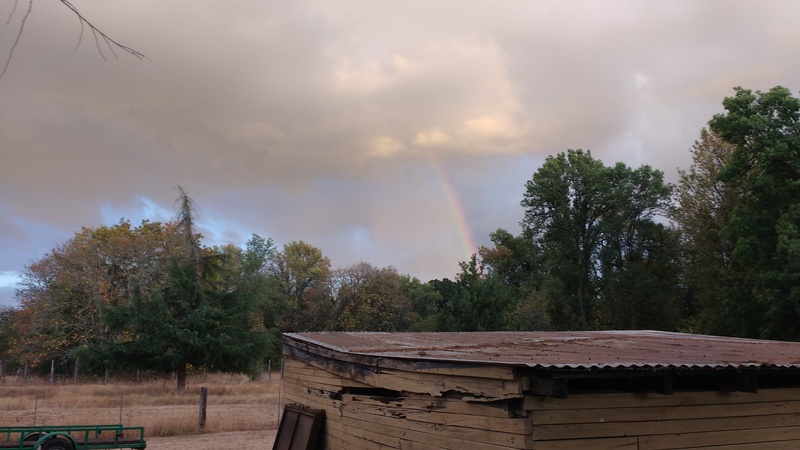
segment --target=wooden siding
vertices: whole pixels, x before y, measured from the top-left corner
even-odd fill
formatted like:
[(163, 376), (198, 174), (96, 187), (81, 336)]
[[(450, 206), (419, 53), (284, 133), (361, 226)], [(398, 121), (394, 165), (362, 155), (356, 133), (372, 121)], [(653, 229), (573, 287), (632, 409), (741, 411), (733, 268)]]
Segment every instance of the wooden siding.
[(524, 406), (531, 418), (533, 449), (602, 448), (627, 448), (645, 450), (702, 448), (748, 449), (753, 448), (800, 448), (800, 389), (766, 389), (757, 393), (677, 392), (673, 395), (647, 394), (581, 394), (562, 399), (526, 396)]
[(515, 376), (512, 368), (505, 366), (483, 366), (448, 364), (439, 366), (429, 363), (378, 358), (336, 352), (329, 349), (292, 342), (284, 342), (284, 354), (290, 359), (301, 360), (314, 367), (347, 380), (354, 380), (366, 385), (386, 389), (439, 396), (455, 393), (476, 401), (491, 401), (522, 398), (522, 382)]
[[(397, 450), (553, 450), (598, 449), (658, 450), (665, 449), (800, 449), (800, 388), (764, 388), (757, 392), (719, 392), (700, 389), (689, 391), (658, 390), (662, 393), (583, 393), (580, 389), (596, 389), (597, 385), (576, 383), (566, 399), (532, 394), (557, 391), (537, 388), (537, 381), (551, 379), (552, 373), (532, 370), (528, 367), (454, 360), (434, 360), (428, 357), (426, 348), (416, 351), (423, 359), (354, 352), (296, 338), (284, 339), (285, 375), (283, 394), (284, 403), (297, 403), (326, 411), (326, 420), (322, 433), (324, 448), (336, 450), (392, 449)], [(610, 386), (614, 389), (658, 389), (658, 383), (626, 386), (620, 382)], [(615, 373), (577, 374), (605, 379)], [(794, 372), (781, 373), (784, 381)]]
[(395, 398), (372, 394), (367, 391), (363, 394), (348, 393), (348, 388), (361, 389), (368, 388), (397, 389), (396, 383), (390, 381), (389, 386), (377, 386), (345, 378), (303, 361), (287, 358), (285, 362), (285, 376), (283, 388), (283, 401), (326, 410), (326, 422), (323, 429), (324, 448), (354, 450), (388, 449), (409, 450), (435, 450), (442, 449), (465, 450), (502, 450), (530, 448), (531, 421), (526, 417), (514, 417), (507, 401), (487, 402), (473, 402), (434, 396), (427, 393), (404, 392)]

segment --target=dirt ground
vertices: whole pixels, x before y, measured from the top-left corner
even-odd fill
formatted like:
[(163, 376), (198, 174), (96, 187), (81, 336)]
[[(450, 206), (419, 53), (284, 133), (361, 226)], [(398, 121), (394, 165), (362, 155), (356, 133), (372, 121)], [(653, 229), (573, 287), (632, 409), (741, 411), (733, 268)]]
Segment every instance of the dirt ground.
[(197, 435), (170, 437), (155, 437), (147, 439), (147, 450), (177, 450), (181, 449), (206, 450), (234, 449), (241, 450), (262, 450), (272, 448), (277, 430), (266, 430), (262, 431), (224, 432)]

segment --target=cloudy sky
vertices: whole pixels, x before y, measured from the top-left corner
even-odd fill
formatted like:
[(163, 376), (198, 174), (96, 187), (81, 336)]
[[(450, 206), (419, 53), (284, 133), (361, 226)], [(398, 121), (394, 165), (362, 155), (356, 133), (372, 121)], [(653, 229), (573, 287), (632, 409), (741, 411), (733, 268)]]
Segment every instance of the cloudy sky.
[[(550, 0), (498, 1), (457, 0), (423, 1), (120, 0), (110, 1), (71, 0), (83, 15), (115, 40), (147, 55), (146, 61), (99, 46), (61, 2), (36, 0), (5, 76), (0, 81), (0, 304), (14, 304), (14, 286), (22, 269), (84, 226), (112, 225), (125, 217), (136, 225), (144, 218), (166, 221), (174, 216), (175, 184), (181, 184), (197, 204), (205, 244), (244, 243), (252, 233), (273, 238), (278, 246), (301, 239), (320, 248), (336, 268), (364, 261), (427, 280), (453, 276), (478, 245), (489, 245), (488, 234), (499, 227), (518, 233), (524, 185), (546, 157), (571, 148), (586, 148), (606, 163), (649, 164), (663, 171), (671, 182), (690, 162), (689, 147), (735, 85), (763, 91), (780, 84), (796, 92), (800, 89), (800, 2), (719, 0), (563, 1)], [(0, 1), (0, 55), (4, 64), (30, 2), (5, 0)]]

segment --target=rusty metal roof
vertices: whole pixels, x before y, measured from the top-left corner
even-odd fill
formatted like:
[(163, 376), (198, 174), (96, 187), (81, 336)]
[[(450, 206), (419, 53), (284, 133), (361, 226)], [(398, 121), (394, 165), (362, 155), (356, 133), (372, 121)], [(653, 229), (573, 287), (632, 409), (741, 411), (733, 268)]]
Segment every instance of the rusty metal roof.
[(589, 331), (585, 332), (486, 332), (464, 333), (387, 333), (367, 332), (286, 334), (287, 342), (295, 341), (348, 354), (380, 358), (442, 362), (522, 366), (539, 369), (605, 370), (626, 369), (709, 369), (732, 368), (771, 368), (800, 369), (800, 343), (736, 338), (655, 331)]

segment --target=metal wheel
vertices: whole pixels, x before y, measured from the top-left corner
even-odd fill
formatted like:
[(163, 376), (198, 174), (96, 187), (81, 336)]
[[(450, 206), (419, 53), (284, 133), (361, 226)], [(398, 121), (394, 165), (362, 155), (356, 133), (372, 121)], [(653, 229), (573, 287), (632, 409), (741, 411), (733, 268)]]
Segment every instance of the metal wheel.
[(65, 439), (61, 438), (54, 438), (47, 441), (40, 446), (39, 450), (74, 450), (71, 442)]

